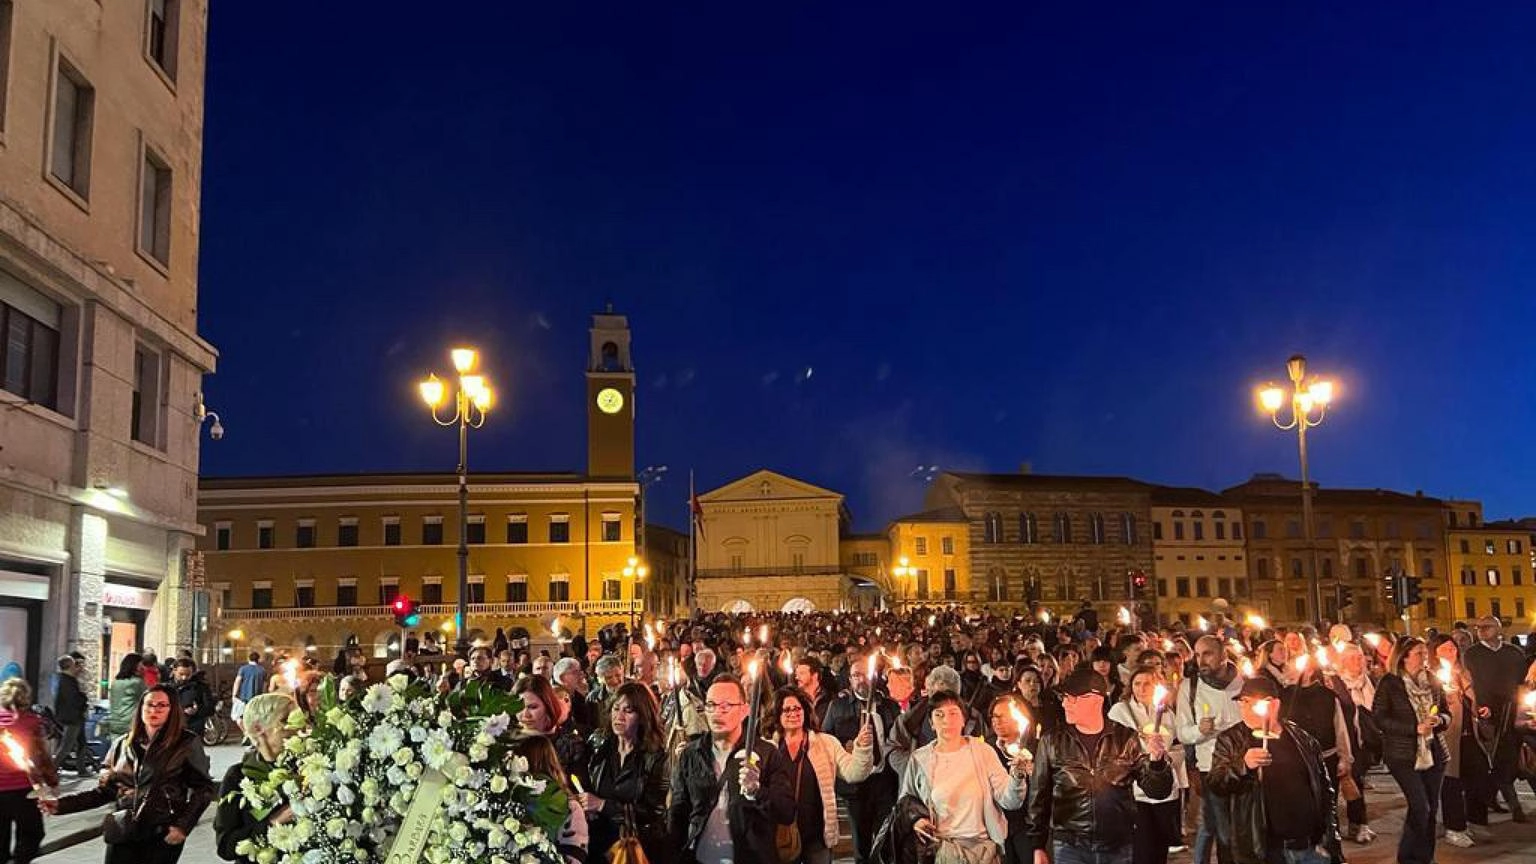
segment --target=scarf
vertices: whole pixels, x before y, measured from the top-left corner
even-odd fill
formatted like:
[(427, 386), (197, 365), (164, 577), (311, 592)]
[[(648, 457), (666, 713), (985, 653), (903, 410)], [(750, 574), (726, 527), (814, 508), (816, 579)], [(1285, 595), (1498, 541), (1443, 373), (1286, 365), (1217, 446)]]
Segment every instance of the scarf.
[(1357, 675), (1352, 675), (1340, 669), (1338, 677), (1343, 682), (1354, 705), (1370, 712), (1374, 704), (1376, 688), (1369, 675), (1363, 672)]
[(1208, 686), (1219, 691), (1225, 691), (1231, 684), (1238, 672), (1237, 667), (1228, 661), (1219, 669), (1213, 673), (1201, 671), (1199, 675), (1200, 680)]
[[(1402, 678), (1417, 720), (1422, 723), (1430, 718), (1438, 702), (1438, 697), (1427, 670), (1422, 670), (1416, 675), (1403, 674)], [(1433, 756), (1430, 750), (1429, 741), (1434, 733), (1417, 735), (1417, 749), (1414, 768), (1417, 772), (1433, 767)]]

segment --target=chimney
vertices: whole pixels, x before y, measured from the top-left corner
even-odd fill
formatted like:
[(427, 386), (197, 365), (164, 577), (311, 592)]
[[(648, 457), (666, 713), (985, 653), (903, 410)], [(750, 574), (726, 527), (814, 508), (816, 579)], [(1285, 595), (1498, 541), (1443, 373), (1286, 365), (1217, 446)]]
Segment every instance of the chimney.
[(1032, 464), (1028, 461), (1024, 461), (1020, 463), (1019, 469), (1019, 473), (1025, 475), (1032, 474)]

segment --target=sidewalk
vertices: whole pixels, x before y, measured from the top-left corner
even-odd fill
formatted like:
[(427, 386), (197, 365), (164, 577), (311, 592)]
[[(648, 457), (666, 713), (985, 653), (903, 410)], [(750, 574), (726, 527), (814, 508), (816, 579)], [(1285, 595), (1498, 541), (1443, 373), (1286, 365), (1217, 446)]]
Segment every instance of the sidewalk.
[[(109, 810), (104, 808), (45, 819), (46, 833), (39, 862), (53, 864), (99, 864), (106, 852), (99, 838), (101, 821)], [(211, 826), (214, 810), (211, 804), (199, 825), (189, 838), (183, 860), (191, 862), (212, 862), (217, 860)], [(228, 768), (241, 760), (244, 750), (238, 743), (227, 743), (207, 750), (214, 782), (219, 782)], [(63, 780), (58, 788), (61, 795), (86, 790), (95, 784), (94, 779), (74, 779)]]

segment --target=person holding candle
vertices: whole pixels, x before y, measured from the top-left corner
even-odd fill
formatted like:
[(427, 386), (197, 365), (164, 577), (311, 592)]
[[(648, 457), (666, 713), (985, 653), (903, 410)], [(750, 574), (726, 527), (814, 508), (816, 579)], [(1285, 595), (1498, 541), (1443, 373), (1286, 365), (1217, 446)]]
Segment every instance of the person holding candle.
[[(1439, 636), (1433, 647), (1437, 670), (1435, 674), (1445, 696), (1447, 724), (1442, 740), (1447, 750), (1446, 772), (1441, 789), (1440, 801), (1446, 842), (1461, 849), (1476, 845), (1469, 832), (1469, 805), (1463, 770), (1473, 759), (1486, 760), (1474, 737), (1476, 697), (1470, 680), (1460, 662), (1460, 648), (1453, 639)], [(1486, 827), (1486, 809), (1482, 813), (1482, 825)]]
[(1035, 753), (1027, 800), (1030, 846), (1035, 864), (1131, 864), (1136, 814), (1133, 784), (1138, 784), (1150, 796), (1158, 799), (1173, 792), (1175, 782), (1172, 768), (1167, 759), (1166, 736), (1152, 735), (1145, 740), (1145, 753), (1137, 734), (1122, 725), (1108, 723), (1101, 705), (1110, 683), (1091, 669), (1081, 668), (1069, 674), (1060, 687), (1065, 723), (1043, 736)]
[[(9, 758), (0, 750), (0, 811), (0, 860), (12, 861), (16, 864), (29, 864), (36, 857), (45, 832), (38, 805), (28, 798), (30, 792), (56, 786), (59, 782), (56, 770), (47, 748), (40, 717), (31, 710), (32, 698), (30, 686), (22, 678), (10, 678), (0, 683), (0, 735), (16, 752)], [(11, 846), (13, 827), (15, 846)]]
[(244, 841), (262, 836), (271, 825), (289, 823), (293, 818), (292, 810), (285, 804), (280, 803), (258, 818), (239, 796), (242, 779), (249, 777), (265, 776), (273, 767), (282, 751), (283, 743), (290, 732), (285, 721), (298, 706), (294, 698), (286, 693), (259, 694), (248, 704), (243, 718), (245, 739), (251, 746), (242, 760), (229, 768), (222, 779), (213, 827), (217, 838), (217, 852), (221, 858), (231, 861), (242, 860), (236, 848)]
[[(1296, 680), (1292, 686), (1282, 691), (1281, 714), (1310, 735), (1318, 745), (1332, 795), (1332, 803), (1336, 808), (1340, 777), (1352, 775), (1353, 752), (1350, 746), (1349, 732), (1341, 704), (1335, 692), (1326, 682), (1325, 668), (1314, 656), (1303, 652), (1292, 654)], [(1333, 861), (1344, 861), (1337, 833), (1325, 837), (1325, 844)]]
[(796, 798), (796, 822), (801, 840), (801, 863), (806, 864), (830, 864), (838, 839), (838, 831), (834, 784), (839, 780), (855, 784), (867, 779), (872, 767), (873, 731), (867, 716), (854, 740), (852, 752), (846, 751), (836, 737), (820, 732), (811, 698), (797, 688), (785, 687), (775, 692), (773, 710), (767, 714), (769, 721), (764, 727), (765, 737), (775, 742), (791, 776)]
[(668, 816), (670, 835), (682, 864), (776, 864), (775, 826), (795, 822), (796, 804), (789, 769), (774, 746), (760, 739), (750, 741), (745, 728), (752, 707), (747, 688), (734, 675), (719, 675), (706, 693), (705, 707), (711, 732), (692, 739), (678, 756), (672, 775)]
[(1243, 680), (1237, 701), (1242, 722), (1221, 732), (1215, 740), (1206, 781), (1215, 797), (1206, 809), (1220, 808), (1226, 815), (1231, 832), (1230, 851), (1236, 864), (1325, 864), (1329, 861), (1328, 838), (1336, 833), (1336, 808), (1320, 749), (1313, 738), (1293, 722), (1280, 718), (1280, 689), (1270, 676), (1259, 675)]
[[(1009, 692), (995, 698), (990, 704), (988, 711), (991, 733), (988, 739), (1003, 766), (1009, 769), (1015, 757), (1026, 757), (1032, 764), (1033, 748), (1026, 744), (1026, 734), (1032, 731), (1039, 732), (1025, 714), (1023, 698), (1014, 692)], [(1021, 808), (1003, 811), (1007, 822), (1007, 837), (1003, 850), (1004, 864), (1032, 864), (1033, 858), (1027, 835), (1028, 823), (1027, 810)]]
[(1373, 714), (1383, 735), (1383, 761), (1402, 791), (1408, 805), (1398, 849), (1398, 864), (1432, 864), (1436, 842), (1433, 815), (1437, 807), (1448, 754), (1439, 734), (1449, 724), (1448, 711), (1443, 694), (1429, 667), (1427, 646), (1418, 638), (1404, 637), (1397, 642), (1389, 659), (1388, 672), (1378, 684)]
[(1515, 702), (1516, 693), (1524, 677), (1527, 664), (1522, 651), (1504, 640), (1501, 620), (1495, 616), (1486, 616), (1475, 623), (1477, 641), (1464, 651), (1463, 660), (1479, 699), (1476, 710), (1481, 744), (1490, 754), (1490, 771), (1485, 774), (1475, 773), (1467, 778), (1468, 787), (1478, 806), (1496, 812), (1505, 812), (1496, 802), (1501, 791), (1511, 804), (1512, 821), (1525, 822), (1526, 817), (1514, 793), (1514, 774), (1517, 763), (1518, 741), (1513, 729), (1515, 713), (1520, 708)]
[(650, 864), (668, 864), (676, 860), (675, 850), (668, 841), (666, 803), (669, 790), (668, 763), (664, 734), (654, 694), (640, 682), (628, 682), (618, 687), (610, 716), (611, 732), (592, 754), (589, 791), (577, 794), (579, 802), (588, 815), (590, 849), (602, 862), (626, 827), (635, 834)]
[[(1166, 864), (1170, 848), (1182, 845), (1180, 802), (1181, 792), (1188, 784), (1182, 751), (1176, 747), (1170, 757), (1175, 783), (1167, 795), (1156, 797), (1150, 795), (1138, 784), (1133, 785), (1137, 829), (1132, 846), (1133, 864)], [(1144, 666), (1133, 672), (1125, 699), (1111, 706), (1107, 719), (1136, 733), (1142, 743), (1143, 752), (1148, 752), (1147, 742), (1153, 736), (1173, 740), (1175, 715), (1170, 703), (1172, 694), (1159, 670)]]
[(1231, 862), (1231, 827), (1226, 817), (1227, 809), (1217, 801), (1205, 775), (1209, 772), (1217, 737), (1225, 730), (1241, 725), (1242, 716), (1236, 701), (1247, 678), (1239, 674), (1238, 667), (1230, 660), (1224, 640), (1215, 634), (1199, 637), (1195, 645), (1195, 674), (1190, 675), (1176, 695), (1176, 726), (1178, 740), (1195, 751), (1195, 773), (1191, 775), (1191, 787), (1198, 781), (1200, 800), (1200, 818), (1194, 845), (1194, 864), (1209, 864), (1213, 846), (1221, 864)]
[[(848, 811), (856, 864), (867, 864), (870, 857), (874, 835), (881, 821), (895, 804), (898, 774), (890, 765), (888, 735), (901, 714), (898, 703), (880, 692), (877, 686), (879, 654), (873, 653), (862, 659), (857, 659), (848, 666), (849, 689), (841, 693), (828, 712), (825, 731), (851, 750), (866, 726), (872, 729), (870, 774), (863, 780), (853, 783), (838, 777), (835, 786), (836, 795), (844, 800)], [(898, 677), (892, 669), (892, 681), (904, 681), (910, 689), (910, 674)]]
[(1367, 657), (1358, 644), (1336, 642), (1335, 675), (1324, 678), (1334, 691), (1344, 715), (1352, 754), (1351, 768), (1347, 782), (1341, 779), (1341, 794), (1346, 800), (1347, 827), (1344, 837), (1360, 844), (1371, 843), (1377, 836), (1369, 825), (1364, 789), (1366, 771), (1380, 760), (1381, 736), (1371, 712), (1375, 697), (1375, 682), (1369, 673)]
[(93, 789), (54, 799), (39, 799), (38, 806), (46, 813), (68, 814), (96, 808), (110, 803), (133, 816), (125, 834), (107, 838), (106, 864), (174, 864), (181, 856), (186, 839), (215, 795), (215, 788), (200, 741), (186, 728), (174, 690), (165, 684), (144, 691), (128, 732), (113, 742), (99, 786)]

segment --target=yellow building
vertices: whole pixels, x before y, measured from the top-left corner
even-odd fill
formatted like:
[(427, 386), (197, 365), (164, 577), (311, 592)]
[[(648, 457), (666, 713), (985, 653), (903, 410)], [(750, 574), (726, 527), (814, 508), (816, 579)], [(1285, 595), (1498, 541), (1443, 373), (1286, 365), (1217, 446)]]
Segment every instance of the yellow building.
[(896, 605), (943, 603), (971, 603), (1004, 602), (1008, 598), (994, 585), (990, 595), (986, 586), (974, 586), (971, 579), (969, 521), (959, 507), (946, 507), (897, 518), (888, 528), (891, 565), (888, 569), (887, 596)]
[[(369, 475), (203, 479), (198, 516), (207, 533), (201, 545), (213, 604), (203, 656), (232, 655), (247, 648), (312, 650), (330, 657), (342, 646), (355, 643), (377, 658), (400, 649), (391, 603), (400, 594), (424, 603), (420, 633), (451, 635), (457, 599), (459, 523), (457, 477), (450, 474), (375, 474)], [(470, 473), (467, 525), (468, 563), (468, 636), (489, 639), (497, 628), (526, 628), (534, 639), (552, 640), (551, 625), (558, 623), (563, 633), (595, 630), (640, 613), (645, 587), (626, 563), (636, 552), (636, 483), (633, 477), (633, 379), (626, 320), (612, 313), (595, 316), (587, 374), (589, 458), (588, 473)]]
[(1156, 584), (1156, 607), (1160, 620), (1181, 620), (1192, 627), (1201, 615), (1213, 619), (1217, 598), (1226, 600), (1229, 615), (1246, 605), (1248, 597), (1242, 510), (1213, 492), (1195, 488), (1154, 487), (1151, 499), (1153, 566), (1153, 578)]
[(1483, 523), (1467, 519), (1465, 512), (1453, 527), (1448, 527), (1451, 587), (1453, 617), (1469, 622), (1484, 615), (1496, 615), (1508, 624), (1512, 633), (1526, 633), (1532, 630), (1532, 614), (1536, 612), (1536, 591), (1533, 587), (1531, 536), (1529, 531), (1512, 522)]
[(761, 470), (699, 496), (701, 530), (696, 537), (698, 564), (696, 587), (698, 607), (706, 611), (801, 611), (836, 609), (853, 589), (840, 561), (840, 540), (849, 521), (842, 495), (769, 470)]

